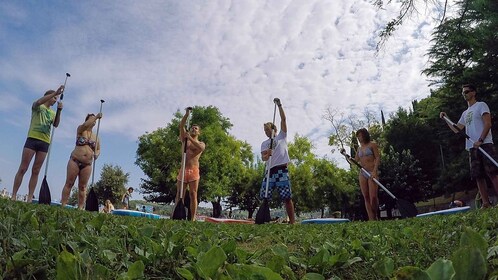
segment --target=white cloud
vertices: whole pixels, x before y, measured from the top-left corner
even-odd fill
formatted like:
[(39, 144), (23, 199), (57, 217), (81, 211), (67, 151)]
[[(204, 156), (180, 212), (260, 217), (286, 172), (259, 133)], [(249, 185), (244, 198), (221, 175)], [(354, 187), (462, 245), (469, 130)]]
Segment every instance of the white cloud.
[[(380, 26), (396, 15), (396, 9), (376, 10), (367, 0), (291, 1), (122, 1), (118, 2), (84, 1), (52, 5), (58, 17), (38, 15), (28, 4), (0, 5), (0, 16), (11, 12), (13, 23), (2, 20), (8, 27), (0, 28), (0, 36), (14, 32), (18, 26), (26, 26), (31, 33), (30, 43), (19, 38), (12, 41), (7, 53), (1, 55), (0, 76), (5, 83), (20, 83), (30, 92), (21, 97), (28, 104), (45, 90), (62, 82), (66, 71), (73, 76), (68, 80), (63, 122), (57, 136), (68, 142), (74, 137), (74, 130), (88, 112), (98, 112), (101, 98), (105, 100), (102, 127), (104, 132), (125, 138), (129, 147), (133, 146), (138, 136), (154, 130), (170, 121), (175, 111), (192, 105), (215, 106), (234, 123), (232, 134), (239, 139), (248, 141), (257, 154), (263, 137), (262, 124), (272, 118), (274, 97), (280, 97), (287, 112), (290, 136), (298, 133), (314, 140), (318, 155), (330, 154), (327, 144), (330, 125), (321, 118), (326, 107), (363, 111), (364, 107), (383, 108), (386, 115), (401, 106), (406, 108), (414, 98), (428, 96), (427, 80), (419, 74), (427, 60), (423, 58), (434, 22), (428, 17), (424, 23), (407, 22), (386, 45), (384, 51), (375, 56), (375, 45)], [(33, 21), (46, 19), (50, 23), (33, 27)], [(17, 98), (9, 98), (14, 107), (22, 106)], [(9, 108), (0, 106), (0, 113), (5, 115)], [(11, 95), (13, 87), (1, 95)], [(134, 156), (135, 148), (125, 152)], [(28, 118), (19, 114), (15, 118)]]

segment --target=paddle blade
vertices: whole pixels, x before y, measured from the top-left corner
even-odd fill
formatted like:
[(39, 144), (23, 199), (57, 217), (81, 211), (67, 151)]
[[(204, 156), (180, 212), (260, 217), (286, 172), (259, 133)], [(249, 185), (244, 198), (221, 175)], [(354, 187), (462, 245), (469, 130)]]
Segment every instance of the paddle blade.
[(262, 205), (260, 206), (256, 215), (255, 223), (258, 224), (262, 224), (270, 222), (271, 218), (269, 205), (268, 203), (268, 199), (265, 198), (263, 201)]
[(185, 220), (187, 216), (186, 209), (185, 211), (185, 206), (182, 199), (180, 199), (174, 210), (173, 214), (172, 219), (177, 220)]
[(405, 200), (399, 199), (396, 200), (397, 207), (400, 212), (401, 216), (404, 218), (415, 217), (418, 213), (416, 206), (412, 203)]
[(44, 176), (39, 193), (38, 202), (40, 204), (45, 204), (50, 205), (51, 203), (51, 195), (47, 180), (46, 181), (46, 176)]
[(98, 199), (93, 187), (92, 187), (89, 192), (87, 197), (85, 206), (85, 210), (95, 212), (99, 210)]

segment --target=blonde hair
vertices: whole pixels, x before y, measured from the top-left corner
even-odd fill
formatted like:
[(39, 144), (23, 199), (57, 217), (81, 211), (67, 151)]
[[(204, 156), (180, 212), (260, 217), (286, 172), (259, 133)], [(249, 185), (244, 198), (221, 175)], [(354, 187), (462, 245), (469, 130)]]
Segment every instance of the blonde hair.
[(268, 123), (264, 123), (264, 127), (267, 128), (265, 127), (272, 129), (276, 131), (277, 129), (275, 125), (271, 122), (266, 122)]

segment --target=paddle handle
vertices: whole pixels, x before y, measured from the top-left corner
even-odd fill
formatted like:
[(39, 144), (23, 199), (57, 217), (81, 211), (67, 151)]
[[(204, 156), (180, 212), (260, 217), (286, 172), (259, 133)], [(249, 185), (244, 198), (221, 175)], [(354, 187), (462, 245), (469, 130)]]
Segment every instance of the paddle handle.
[[(95, 172), (96, 160), (95, 155), (93, 159), (92, 174), (92, 179), (91, 183), (92, 189), (94, 186), (94, 176)], [(98, 138), (100, 126), (100, 121), (101, 119), (99, 117), (97, 125), (96, 140), (96, 147), (94, 148), (98, 148), (97, 147), (99, 140)], [(102, 99), (101, 101), (99, 113), (100, 114), (102, 113), (103, 101)]]
[(345, 156), (348, 162), (351, 162), (360, 168), (363, 173), (366, 174), (369, 179), (371, 178), (374, 182), (378, 185), (389, 195), (394, 199), (397, 200), (396, 196), (390, 192), (387, 188), (374, 177), (364, 168), (355, 160), (349, 155), (347, 154), (346, 153), (344, 149), (341, 149), (341, 154)]
[(265, 199), (269, 198), (268, 197), (268, 193), (270, 177), (271, 164), (273, 145), (273, 143), (275, 135), (275, 131), (273, 127), (275, 124), (276, 113), (277, 101), (276, 103), (274, 99), (274, 109), (272, 125), (271, 129), (270, 148), (269, 146), (270, 154), (270, 155), (267, 162), (267, 176), (265, 194)]
[[(187, 143), (188, 137), (185, 137), (185, 139), (183, 143), (183, 147), (182, 164), (182, 172), (181, 179), (180, 196), (181, 201), (183, 198), (183, 189), (185, 177), (186, 156), (187, 150)], [(187, 134), (190, 127), (190, 115), (188, 119), (187, 120), (187, 129), (186, 127), (187, 132), (186, 132)], [(187, 109), (192, 110), (192, 107), (187, 107)]]
[[(465, 138), (471, 142), (473, 145), (475, 142), (475, 141), (471, 139), (469, 135), (468, 135), (453, 122), (446, 116), (443, 116), (444, 120), (456, 129), (457, 129), (458, 132), (465, 136)], [(496, 166), (498, 167), (498, 162), (495, 161), (483, 148), (479, 146), (478, 149), (480, 151)]]

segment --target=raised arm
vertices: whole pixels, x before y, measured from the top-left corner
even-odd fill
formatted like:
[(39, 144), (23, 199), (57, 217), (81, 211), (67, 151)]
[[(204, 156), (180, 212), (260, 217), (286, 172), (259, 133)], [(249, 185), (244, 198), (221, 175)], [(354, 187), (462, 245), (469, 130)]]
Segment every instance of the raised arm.
[(34, 102), (32, 106), (33, 109), (40, 106), (40, 105), (44, 104), (51, 99), (56, 96), (58, 96), (63, 93), (64, 87), (62, 84), (57, 90), (49, 94), (45, 95)]
[(97, 120), (98, 119), (102, 118), (102, 113), (97, 113), (99, 114), (89, 116), (87, 120), (77, 128), (77, 132), (78, 134), (82, 134), (83, 132), (84, 131), (89, 129), (93, 127), (94, 124)]
[(192, 110), (192, 107), (188, 107), (185, 109), (186, 111), (183, 117), (180, 122), (179, 127), (180, 138), (183, 143), (184, 140), (187, 136), (187, 131), (185, 127), (187, 120)]
[(275, 98), (274, 101), (278, 107), (279, 111), (279, 113), (281, 121), (280, 129), (285, 133), (287, 133), (287, 129), (286, 118), (285, 113), (280, 100), (279, 98)]

